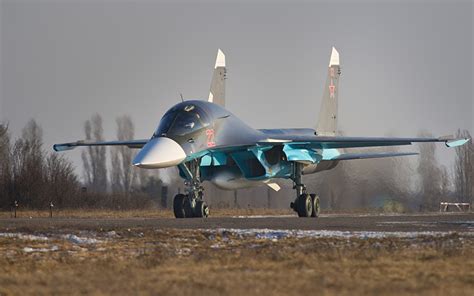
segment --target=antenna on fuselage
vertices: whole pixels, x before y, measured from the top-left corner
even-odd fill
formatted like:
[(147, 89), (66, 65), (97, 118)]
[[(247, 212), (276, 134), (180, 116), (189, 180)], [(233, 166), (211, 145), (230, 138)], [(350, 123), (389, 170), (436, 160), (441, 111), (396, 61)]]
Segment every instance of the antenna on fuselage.
[(180, 97), (182, 102), (184, 102), (184, 99), (182, 93), (180, 93)]

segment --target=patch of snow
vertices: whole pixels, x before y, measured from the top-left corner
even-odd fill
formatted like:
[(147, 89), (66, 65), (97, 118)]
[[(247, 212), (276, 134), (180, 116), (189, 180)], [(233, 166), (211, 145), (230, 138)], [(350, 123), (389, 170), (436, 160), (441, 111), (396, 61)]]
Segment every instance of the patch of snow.
[[(216, 229), (214, 233), (231, 233), (238, 236), (245, 237), (254, 237), (258, 239), (277, 241), (281, 239), (290, 237), (303, 238), (359, 238), (363, 239), (374, 238), (384, 238), (388, 237), (407, 238), (414, 238), (422, 236), (438, 236), (436, 237), (452, 234), (452, 232), (426, 231), (404, 232), (393, 232), (371, 231), (343, 231), (321, 230), (286, 230), (264, 229)], [(465, 235), (474, 236), (474, 232), (464, 232), (461, 234)]]
[(23, 248), (23, 252), (27, 253), (38, 252), (51, 252), (58, 251), (59, 249), (59, 247), (54, 245), (50, 248), (37, 248), (25, 247)]
[(440, 224), (447, 224), (456, 225), (470, 229), (474, 229), (474, 221), (386, 221), (377, 223), (379, 225), (385, 224), (404, 225), (406, 224), (411, 225), (427, 227), (435, 227)]
[(24, 240), (37, 241), (47, 241), (48, 239), (49, 238), (43, 235), (36, 235), (17, 233), (0, 233), (0, 237), (12, 238), (16, 238)]
[(190, 254), (191, 253), (191, 249), (187, 248), (180, 248), (182, 249), (177, 249), (176, 252), (177, 255), (181, 255), (186, 256)]
[(110, 231), (106, 233), (105, 236), (111, 238), (119, 237), (118, 236), (118, 234), (114, 231)]
[(65, 239), (75, 244), (95, 244), (100, 242), (99, 240), (92, 238), (84, 237), (80, 237), (73, 234), (69, 234), (61, 236)]

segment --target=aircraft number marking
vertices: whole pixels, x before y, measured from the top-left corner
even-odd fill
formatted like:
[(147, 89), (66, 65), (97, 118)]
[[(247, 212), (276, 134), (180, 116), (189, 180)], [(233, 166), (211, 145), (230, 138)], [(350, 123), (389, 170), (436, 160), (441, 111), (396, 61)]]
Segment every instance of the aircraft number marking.
[(332, 77), (330, 83), (329, 87), (330, 97), (330, 98), (334, 98), (335, 97), (334, 95), (335, 91), (335, 87)]
[(216, 144), (214, 140), (215, 132), (214, 134), (214, 129), (207, 129), (206, 131), (207, 141), (207, 145), (208, 147), (212, 147), (216, 146)]

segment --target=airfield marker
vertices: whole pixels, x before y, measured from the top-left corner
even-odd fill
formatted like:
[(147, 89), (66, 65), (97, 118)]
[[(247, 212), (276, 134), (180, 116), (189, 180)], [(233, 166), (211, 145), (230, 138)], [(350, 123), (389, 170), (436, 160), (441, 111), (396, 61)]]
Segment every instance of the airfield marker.
[(54, 205), (52, 201), (50, 201), (50, 207), (49, 205), (50, 209), (50, 218), (54, 217), (53, 216), (53, 209)]
[(19, 205), (18, 201), (16, 200), (15, 200), (12, 207), (13, 218), (17, 218), (17, 209)]

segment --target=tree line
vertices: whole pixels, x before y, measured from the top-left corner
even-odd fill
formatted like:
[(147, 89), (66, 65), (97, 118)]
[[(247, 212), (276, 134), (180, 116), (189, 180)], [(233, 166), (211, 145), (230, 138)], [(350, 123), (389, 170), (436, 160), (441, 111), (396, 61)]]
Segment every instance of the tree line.
[[(58, 208), (95, 208), (124, 209), (145, 208), (150, 207), (158, 196), (163, 185), (159, 178), (144, 171), (139, 171), (131, 165), (134, 151), (125, 147), (113, 147), (111, 153), (111, 168), (113, 173), (109, 176), (107, 166), (107, 149), (103, 147), (90, 147), (83, 149), (81, 156), (83, 163), (83, 179), (79, 177), (72, 162), (59, 153), (53, 152), (50, 147), (43, 147), (43, 130), (36, 121), (32, 119), (24, 127), (19, 138), (13, 139), (9, 131), (9, 123), (0, 123), (0, 208), (9, 209), (16, 201), (22, 208), (39, 209), (44, 209), (49, 207), (51, 203)], [(103, 141), (102, 117), (96, 114), (84, 123), (85, 139)], [(129, 116), (117, 117), (117, 139), (124, 140), (133, 138), (134, 130), (133, 123)]]
[(46, 153), (43, 148), (43, 133), (41, 128), (34, 120), (30, 120), (23, 129), (21, 137), (13, 141), (9, 133), (8, 124), (4, 123), (0, 124), (0, 206), (3, 208), (8, 208), (16, 201), (31, 208), (41, 208), (45, 207), (52, 201), (61, 206), (72, 204), (79, 191), (80, 183), (74, 171), (74, 168), (70, 162), (58, 154)]
[[(441, 201), (454, 202), (466, 202), (474, 204), (474, 145), (471, 141), (466, 144), (455, 148), (455, 159), (453, 168), (448, 168), (438, 162), (436, 155), (437, 143), (423, 143), (417, 144), (419, 155), (412, 157), (400, 157), (340, 162), (335, 169), (316, 175), (310, 176), (311, 184), (327, 199), (322, 199), (326, 207), (332, 209), (341, 209), (396, 206), (405, 211), (431, 211), (438, 210)], [(457, 130), (456, 138), (470, 138), (471, 136), (467, 130)], [(401, 147), (389, 147), (385, 148), (377, 148), (377, 151), (394, 152), (400, 151)], [(419, 132), (418, 137), (432, 137), (433, 135), (427, 132)]]
[[(23, 207), (35, 209), (47, 208), (51, 202), (58, 208), (98, 208), (121, 209), (146, 208), (152, 206), (169, 207), (172, 196), (182, 188), (182, 181), (177, 176), (176, 170), (147, 170), (135, 168), (131, 164), (136, 151), (123, 146), (109, 147), (100, 146), (81, 148), (82, 168), (83, 177), (79, 177), (72, 163), (62, 155), (54, 152), (48, 147), (43, 147), (43, 130), (35, 120), (30, 120), (23, 129), (20, 137), (14, 140), (9, 132), (8, 123), (0, 123), (0, 208), (8, 209), (16, 200)], [(335, 169), (304, 177), (310, 190), (320, 194), (324, 207), (336, 210), (385, 206), (402, 206), (404, 210), (409, 209), (419, 211), (438, 209), (440, 201), (474, 202), (474, 146), (472, 141), (465, 145), (455, 148), (455, 160), (453, 168), (446, 168), (438, 163), (436, 157), (436, 143), (423, 143), (418, 146), (420, 154), (416, 162), (409, 158), (392, 158), (368, 160), (342, 161)], [(229, 195), (207, 185), (205, 186), (218, 197), (208, 197), (211, 205), (227, 207), (238, 206), (239, 198), (252, 206), (263, 206), (257, 197), (261, 194), (261, 188), (243, 190)], [(83, 124), (85, 140), (103, 141), (105, 137), (100, 114), (95, 114)], [(116, 140), (130, 140), (134, 138), (135, 129), (132, 119), (126, 115), (116, 118)], [(458, 130), (457, 137), (470, 138), (470, 132)], [(276, 193), (269, 192), (264, 206), (271, 207), (271, 195)], [(398, 147), (382, 148), (389, 153), (399, 151)], [(290, 186), (288, 186), (288, 201), (294, 198)], [(423, 132), (419, 136), (432, 136), (428, 133)], [(245, 200), (243, 195), (252, 196)]]

